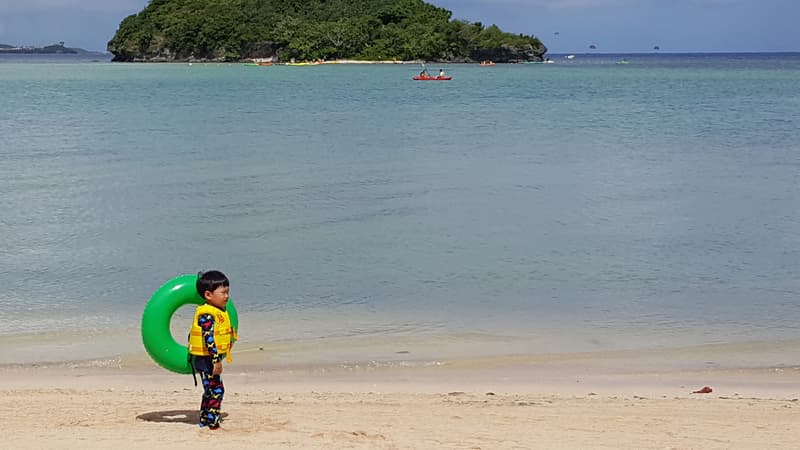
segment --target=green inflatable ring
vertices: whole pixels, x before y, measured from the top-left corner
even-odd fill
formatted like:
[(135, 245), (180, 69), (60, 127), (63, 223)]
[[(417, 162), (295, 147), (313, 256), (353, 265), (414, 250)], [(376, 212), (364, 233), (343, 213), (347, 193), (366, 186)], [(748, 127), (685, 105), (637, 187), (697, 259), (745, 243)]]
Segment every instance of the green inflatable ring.
[[(197, 275), (181, 275), (165, 283), (154, 293), (145, 307), (142, 318), (141, 331), (143, 343), (147, 352), (154, 361), (164, 368), (177, 373), (186, 374), (192, 373), (192, 369), (188, 361), (188, 345), (180, 344), (173, 338), (170, 329), (170, 324), (172, 316), (182, 305), (193, 304), (199, 305), (205, 302), (196, 291)], [(232, 300), (229, 299), (226, 308), (230, 318), (233, 328), (238, 331), (238, 314)], [(190, 324), (186, 323), (187, 335)]]

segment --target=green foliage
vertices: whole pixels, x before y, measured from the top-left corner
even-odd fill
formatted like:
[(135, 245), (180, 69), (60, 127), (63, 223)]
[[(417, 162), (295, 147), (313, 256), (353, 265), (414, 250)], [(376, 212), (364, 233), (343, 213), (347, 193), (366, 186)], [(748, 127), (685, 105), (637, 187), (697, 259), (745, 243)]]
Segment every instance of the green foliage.
[(455, 60), (466, 60), (478, 53), (489, 52), (502, 46), (541, 55), (547, 50), (536, 37), (506, 33), (493, 25), (485, 29), (482, 24), (451, 19), (451, 12), (417, 0), (152, 0), (141, 12), (124, 19), (107, 47), (118, 60), (146, 60), (162, 58), (166, 60), (236, 60), (257, 56), (252, 53), (259, 44), (266, 44), (281, 59), (309, 60), (323, 58)]

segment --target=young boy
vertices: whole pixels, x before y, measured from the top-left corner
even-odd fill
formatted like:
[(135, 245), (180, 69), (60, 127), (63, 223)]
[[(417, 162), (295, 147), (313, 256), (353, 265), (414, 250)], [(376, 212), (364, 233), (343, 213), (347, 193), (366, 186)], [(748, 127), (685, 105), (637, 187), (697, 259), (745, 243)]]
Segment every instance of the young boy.
[(222, 359), (226, 357), (227, 361), (231, 362), (230, 349), (236, 339), (236, 332), (233, 328), (226, 307), (229, 296), (229, 279), (221, 272), (217, 271), (199, 272), (195, 289), (206, 302), (197, 307), (189, 335), (189, 351), (194, 370), (200, 373), (204, 391), (200, 408), (200, 427), (207, 426), (212, 430), (219, 428), (221, 403), (224, 395), (224, 387), (221, 377), (223, 371)]

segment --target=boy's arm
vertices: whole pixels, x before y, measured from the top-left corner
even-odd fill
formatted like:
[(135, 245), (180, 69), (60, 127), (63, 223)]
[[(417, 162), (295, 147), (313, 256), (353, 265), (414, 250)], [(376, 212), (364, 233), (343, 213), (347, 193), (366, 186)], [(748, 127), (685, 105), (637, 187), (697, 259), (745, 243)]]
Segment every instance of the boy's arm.
[(215, 321), (213, 315), (209, 314), (202, 314), (198, 319), (198, 325), (202, 331), (202, 338), (207, 350), (211, 356), (213, 363), (218, 363), (220, 359), (214, 338), (214, 333)]

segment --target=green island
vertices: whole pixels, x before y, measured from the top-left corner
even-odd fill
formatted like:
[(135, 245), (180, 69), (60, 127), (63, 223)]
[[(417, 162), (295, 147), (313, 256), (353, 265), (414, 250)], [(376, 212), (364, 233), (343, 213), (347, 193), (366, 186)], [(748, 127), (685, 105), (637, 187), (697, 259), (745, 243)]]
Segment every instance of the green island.
[(0, 54), (79, 54), (92, 53), (88, 51), (80, 48), (65, 47), (64, 42), (63, 42), (42, 47), (24, 46), (19, 47), (6, 44), (0, 44)]
[(482, 23), (451, 19), (451, 11), (417, 0), (152, 0), (143, 10), (124, 19), (107, 47), (114, 61), (130, 62), (237, 61), (265, 58), (278, 62), (328, 60), (472, 62), (490, 60), (497, 62), (542, 61), (547, 49), (536, 36), (504, 32), (494, 25), (486, 27)]

